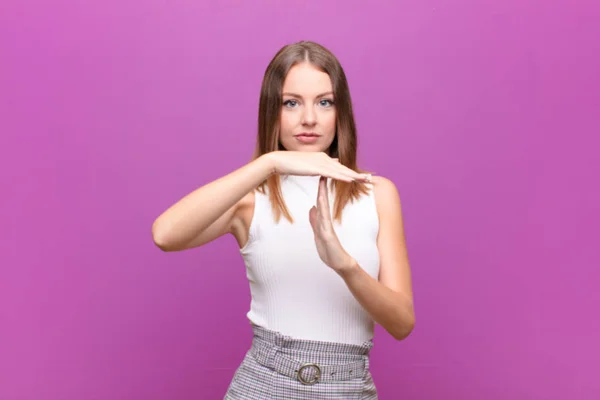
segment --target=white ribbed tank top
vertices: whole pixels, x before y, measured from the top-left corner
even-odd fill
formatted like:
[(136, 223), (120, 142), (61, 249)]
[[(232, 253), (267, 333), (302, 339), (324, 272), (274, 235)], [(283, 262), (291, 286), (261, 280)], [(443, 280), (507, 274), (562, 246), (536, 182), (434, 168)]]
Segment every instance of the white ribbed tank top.
[[(274, 221), (268, 196), (255, 190), (255, 205), (247, 244), (239, 250), (245, 262), (251, 295), (251, 304), (247, 316), (251, 323), (295, 338), (343, 343), (360, 344), (373, 337), (374, 322), (353, 296), (343, 279), (320, 259), (309, 220), (309, 209), (316, 204), (319, 176), (289, 176), (281, 176), (282, 195), (294, 220), (293, 225), (282, 216), (278, 224)], [(369, 275), (377, 279), (379, 271), (379, 256), (376, 243), (379, 227), (378, 218), (371, 183), (369, 195), (347, 204), (340, 224), (334, 220), (334, 229), (343, 247)], [(333, 216), (334, 194), (329, 186), (330, 212)]]

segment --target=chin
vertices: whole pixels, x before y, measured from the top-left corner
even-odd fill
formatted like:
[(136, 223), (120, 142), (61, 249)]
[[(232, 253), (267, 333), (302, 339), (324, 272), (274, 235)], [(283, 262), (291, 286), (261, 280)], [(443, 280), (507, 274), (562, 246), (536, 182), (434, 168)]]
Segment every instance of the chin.
[(327, 149), (324, 149), (320, 146), (314, 146), (306, 145), (308, 146), (303, 146), (296, 149), (295, 151), (306, 152), (322, 152), (326, 150)]
[(327, 154), (328, 149), (321, 146), (313, 146), (307, 145), (309, 146), (304, 146), (287, 148), (285, 149), (289, 151), (306, 152), (326, 152)]
[(322, 143), (307, 144), (289, 143), (281, 143), (281, 145), (284, 149), (288, 151), (309, 152), (325, 152), (327, 153), (330, 148), (330, 144), (326, 145)]

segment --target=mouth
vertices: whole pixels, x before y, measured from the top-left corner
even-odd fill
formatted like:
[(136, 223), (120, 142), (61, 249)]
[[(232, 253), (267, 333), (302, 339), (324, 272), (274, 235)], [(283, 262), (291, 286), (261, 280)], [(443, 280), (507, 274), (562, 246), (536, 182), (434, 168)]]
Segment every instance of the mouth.
[(312, 132), (303, 132), (294, 136), (299, 137), (319, 137), (320, 135), (316, 133)]
[(295, 135), (296, 140), (302, 143), (307, 144), (316, 144), (320, 136), (316, 133), (312, 132), (302, 132), (302, 133)]

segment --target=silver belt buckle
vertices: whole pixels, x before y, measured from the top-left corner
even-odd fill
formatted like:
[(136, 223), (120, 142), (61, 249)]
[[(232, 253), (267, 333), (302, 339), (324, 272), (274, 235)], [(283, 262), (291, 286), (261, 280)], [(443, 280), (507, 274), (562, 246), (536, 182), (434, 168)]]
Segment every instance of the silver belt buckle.
[[(298, 370), (297, 375), (300, 382), (306, 385), (312, 385), (316, 383), (320, 380), (321, 376), (321, 371), (320, 366), (314, 363), (306, 363), (301, 366)], [(316, 369), (315, 377), (313, 379), (309, 380), (304, 379), (302, 375), (303, 370), (312, 367)]]

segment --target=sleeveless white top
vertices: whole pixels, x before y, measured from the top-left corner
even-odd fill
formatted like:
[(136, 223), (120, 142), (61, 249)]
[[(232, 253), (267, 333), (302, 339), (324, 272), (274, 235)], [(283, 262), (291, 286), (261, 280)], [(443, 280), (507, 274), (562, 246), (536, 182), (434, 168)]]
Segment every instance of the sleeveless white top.
[[(319, 176), (289, 176), (281, 176), (282, 195), (294, 221), (293, 225), (283, 217), (275, 224), (268, 196), (255, 190), (255, 205), (247, 244), (239, 250), (245, 262), (252, 300), (247, 316), (251, 323), (298, 339), (317, 340), (331, 342), (360, 344), (373, 338), (374, 322), (354, 297), (341, 277), (320, 259), (316, 246), (313, 231), (309, 221), (309, 209), (317, 203)], [(376, 242), (379, 226), (372, 185), (368, 184), (369, 194), (345, 206), (341, 225), (333, 219), (334, 194), (329, 186), (329, 200), (334, 229), (343, 247), (371, 277), (377, 279), (379, 271), (379, 255)]]

